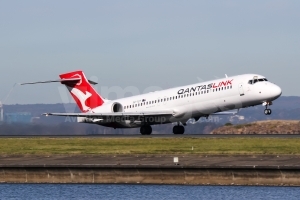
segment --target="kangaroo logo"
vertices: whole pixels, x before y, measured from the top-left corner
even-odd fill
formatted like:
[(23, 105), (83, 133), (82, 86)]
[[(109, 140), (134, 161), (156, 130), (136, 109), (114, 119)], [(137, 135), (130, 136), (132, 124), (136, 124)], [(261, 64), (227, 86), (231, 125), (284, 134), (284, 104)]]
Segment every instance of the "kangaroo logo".
[(80, 78), (80, 81), (75, 85), (81, 85), (82, 83), (82, 76), (78, 74), (74, 74), (76, 75), (71, 76), (75, 78)]
[(82, 108), (83, 111), (86, 112), (90, 110), (92, 109), (86, 105), (86, 100), (93, 95), (87, 91), (86, 90), (86, 94), (83, 93), (83, 92), (76, 88), (72, 88), (71, 91), (72, 94), (76, 96), (79, 101), (80, 101)]

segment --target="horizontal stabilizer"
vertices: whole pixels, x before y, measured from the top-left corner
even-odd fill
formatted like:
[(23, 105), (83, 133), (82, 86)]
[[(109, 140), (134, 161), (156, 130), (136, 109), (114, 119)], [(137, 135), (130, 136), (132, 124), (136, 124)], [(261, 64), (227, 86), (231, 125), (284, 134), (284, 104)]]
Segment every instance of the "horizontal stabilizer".
[[(63, 84), (69, 82), (75, 82), (75, 83), (81, 80), (81, 78), (70, 78), (66, 79), (61, 79), (55, 80), (43, 81), (33, 82), (21, 83), (20, 85), (36, 84), (43, 83), (48, 83), (57, 82), (61, 82)], [(88, 81), (89, 83), (93, 85), (96, 85), (97, 83), (93, 81), (89, 80)]]

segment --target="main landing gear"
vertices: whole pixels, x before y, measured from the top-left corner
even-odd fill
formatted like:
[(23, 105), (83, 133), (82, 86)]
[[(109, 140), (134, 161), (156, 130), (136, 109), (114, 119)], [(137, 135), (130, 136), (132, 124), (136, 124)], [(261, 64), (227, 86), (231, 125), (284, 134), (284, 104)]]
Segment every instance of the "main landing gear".
[(272, 105), (272, 102), (264, 102), (263, 104), (266, 108), (265, 107), (264, 114), (267, 115), (271, 115), (272, 111), (272, 110), (267, 107), (270, 105)]
[[(140, 133), (143, 135), (150, 135), (152, 132), (152, 127), (149, 125), (142, 125), (140, 128)], [(184, 134), (185, 130), (184, 126), (178, 125), (177, 125), (173, 127), (173, 133), (176, 134)]]
[(184, 134), (185, 131), (184, 126), (178, 125), (177, 125), (173, 127), (173, 133), (176, 134)]
[(152, 132), (152, 127), (149, 125), (142, 125), (140, 128), (140, 133), (143, 135), (150, 135)]

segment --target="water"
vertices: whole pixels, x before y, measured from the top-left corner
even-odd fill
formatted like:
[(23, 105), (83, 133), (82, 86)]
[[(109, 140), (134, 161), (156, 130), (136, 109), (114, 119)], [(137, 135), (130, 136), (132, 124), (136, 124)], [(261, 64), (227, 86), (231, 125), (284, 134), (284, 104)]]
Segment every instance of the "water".
[(162, 200), (203, 199), (207, 200), (222, 199), (250, 200), (253, 199), (257, 200), (262, 199), (287, 199), (291, 200), (300, 198), (300, 188), (296, 187), (272, 187), (250, 186), (193, 186), (171, 185), (128, 185), (106, 184), (0, 184), (0, 199), (15, 199), (13, 200), (22, 199), (37, 199), (41, 200), (72, 199), (108, 199), (112, 200), (141, 199), (141, 200), (148, 199)]

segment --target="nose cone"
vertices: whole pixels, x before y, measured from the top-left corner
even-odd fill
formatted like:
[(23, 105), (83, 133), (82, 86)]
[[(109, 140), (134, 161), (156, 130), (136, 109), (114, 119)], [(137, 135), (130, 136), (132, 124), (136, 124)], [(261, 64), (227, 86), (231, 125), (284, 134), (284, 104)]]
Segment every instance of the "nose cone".
[(281, 96), (282, 92), (281, 88), (279, 86), (275, 85), (273, 86), (271, 92), (273, 96), (274, 94), (274, 98), (277, 98)]

